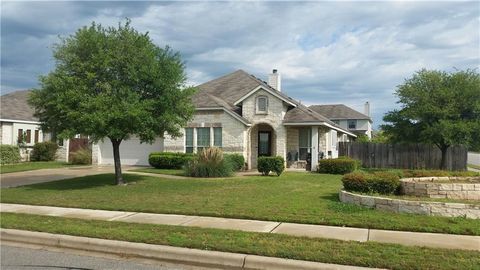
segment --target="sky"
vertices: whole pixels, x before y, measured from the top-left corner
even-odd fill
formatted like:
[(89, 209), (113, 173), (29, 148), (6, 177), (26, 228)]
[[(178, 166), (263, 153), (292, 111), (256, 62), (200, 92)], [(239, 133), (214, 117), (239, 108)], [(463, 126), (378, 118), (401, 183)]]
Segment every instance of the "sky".
[(105, 26), (114, 26), (130, 17), (133, 27), (142, 32), (148, 32), (154, 43), (160, 47), (170, 46), (174, 50), (180, 52), (185, 62), (189, 85), (196, 85), (240, 69), (266, 80), (272, 69), (277, 69), (282, 76), (282, 91), (305, 104), (334, 104), (343, 103), (363, 113), (363, 104), (369, 100), (375, 128), (381, 123), (383, 115), (388, 111), (400, 107), (394, 94), (397, 85), (401, 84), (415, 72), (423, 68), (451, 72), (461, 69), (478, 69), (480, 65), (480, 5), (477, 1), (465, 2), (426, 1), (388, 2), (347, 1), (287, 2), (255, 1), (217, 2), (115, 2), (111, 1), (93, 2), (58, 1), (54, 2), (17, 2), (1, 1), (1, 94), (38, 87), (38, 76), (52, 71), (55, 65), (52, 55), (52, 47), (59, 39), (72, 34), (79, 28), (90, 24), (94, 21)]

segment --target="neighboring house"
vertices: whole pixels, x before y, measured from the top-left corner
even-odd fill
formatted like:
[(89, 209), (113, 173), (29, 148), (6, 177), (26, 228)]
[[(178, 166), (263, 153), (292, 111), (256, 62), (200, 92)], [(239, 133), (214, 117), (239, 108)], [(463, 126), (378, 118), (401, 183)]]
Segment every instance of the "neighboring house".
[[(123, 165), (148, 165), (148, 152), (161, 151), (194, 153), (206, 147), (212, 146), (221, 147), (226, 153), (238, 153), (244, 156), (249, 169), (256, 168), (258, 156), (281, 156), (285, 158), (288, 168), (305, 168), (307, 158), (311, 157), (312, 164), (316, 164), (319, 158), (334, 158), (338, 156), (337, 141), (347, 141), (357, 136), (352, 132), (336, 124), (323, 115), (305, 106), (281, 92), (281, 85), (280, 74), (275, 70), (269, 75), (269, 84), (242, 70), (239, 70), (200, 85), (192, 100), (197, 110), (192, 120), (183, 130), (183, 136), (175, 139), (166, 134), (163, 138), (158, 138), (154, 145), (142, 144), (135, 138), (122, 142), (120, 148)], [(94, 163), (101, 164), (113, 164), (111, 143), (107, 140), (93, 146), (92, 150)]]
[(367, 101), (364, 106), (364, 113), (361, 113), (347, 106), (342, 104), (326, 105), (315, 105), (309, 106), (309, 108), (331, 120), (344, 129), (346, 129), (358, 135), (367, 135), (370, 140), (372, 137), (372, 120), (369, 115), (370, 115), (370, 105)]
[[(17, 145), (24, 143), (24, 146), (21, 153), (23, 159), (27, 159), (28, 153), (32, 148), (35, 143), (45, 141), (50, 139), (50, 134), (45, 134), (41, 129), (38, 120), (34, 115), (34, 109), (27, 103), (30, 90), (23, 90), (10, 93), (1, 96), (0, 99), (1, 104), (0, 111), (0, 144)], [(67, 161), (68, 159), (66, 148), (68, 150), (68, 140), (64, 145), (60, 147), (57, 155), (59, 161)]]

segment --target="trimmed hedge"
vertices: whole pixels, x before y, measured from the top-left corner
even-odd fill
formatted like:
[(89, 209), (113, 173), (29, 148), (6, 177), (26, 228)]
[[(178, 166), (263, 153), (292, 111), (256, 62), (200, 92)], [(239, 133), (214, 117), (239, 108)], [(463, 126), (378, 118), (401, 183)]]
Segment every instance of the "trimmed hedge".
[(2, 145), (4, 144), (0, 145), (0, 164), (12, 164), (17, 163), (21, 161), (20, 150), (18, 146), (8, 145)]
[(346, 174), (342, 177), (342, 182), (345, 190), (350, 191), (367, 193), (371, 193), (388, 194), (398, 193), (400, 186), (400, 177), (396, 173), (388, 172), (381, 172), (367, 173), (360, 171), (350, 173)]
[(318, 165), (317, 172), (321, 173), (330, 174), (343, 174), (352, 172), (358, 169), (360, 164), (361, 163), (357, 160), (346, 157), (339, 157), (341, 158), (333, 159), (323, 159), (319, 161)]
[(180, 169), (184, 166), (190, 161), (194, 159), (194, 154), (188, 153), (161, 152), (154, 152), (149, 155), (149, 162), (150, 166), (160, 169)]
[(279, 177), (284, 170), (285, 168), (285, 162), (283, 158), (284, 157), (277, 156), (275, 157), (259, 157), (257, 161), (257, 165), (258, 171), (262, 173), (262, 175), (267, 176), (271, 172), (275, 172)]
[(224, 154), (224, 156), (225, 160), (231, 164), (234, 171), (242, 171), (245, 165), (245, 160), (242, 154)]
[(48, 141), (44, 142), (37, 143), (33, 146), (33, 150), (31, 154), (30, 159), (32, 161), (54, 161), (56, 158), (56, 153), (58, 149), (58, 145), (54, 142)]

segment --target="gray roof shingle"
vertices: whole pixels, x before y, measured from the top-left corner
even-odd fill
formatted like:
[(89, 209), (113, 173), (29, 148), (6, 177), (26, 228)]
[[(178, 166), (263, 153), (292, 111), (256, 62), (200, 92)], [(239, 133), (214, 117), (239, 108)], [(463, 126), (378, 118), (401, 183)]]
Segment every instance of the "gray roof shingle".
[(274, 91), (283, 98), (296, 106), (288, 110), (284, 118), (284, 123), (291, 123), (324, 122), (341, 129), (340, 127), (323, 115), (305, 106), (298, 101), (276, 90), (270, 86), (264, 81), (242, 70), (238, 70), (231, 73), (197, 86), (199, 90), (193, 97), (193, 102), (197, 108), (220, 107), (224, 107), (239, 115), (237, 107), (233, 104), (259, 86)]
[(320, 114), (321, 114), (328, 118), (332, 120), (342, 120), (355, 119), (368, 120), (372, 121), (370, 117), (351, 108), (343, 104), (334, 104), (332, 105), (315, 105), (309, 106), (309, 108)]
[(23, 90), (5, 94), (0, 97), (1, 106), (0, 111), (0, 118), (3, 119), (15, 120), (30, 121), (37, 122), (38, 118), (34, 117), (34, 108), (28, 104), (28, 100), (31, 90)]

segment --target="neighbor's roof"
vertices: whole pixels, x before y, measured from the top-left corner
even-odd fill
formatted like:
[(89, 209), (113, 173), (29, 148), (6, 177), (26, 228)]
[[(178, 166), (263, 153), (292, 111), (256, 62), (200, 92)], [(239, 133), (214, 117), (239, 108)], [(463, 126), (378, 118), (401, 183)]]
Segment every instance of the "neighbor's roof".
[(321, 114), (328, 118), (332, 120), (340, 120), (357, 119), (368, 120), (372, 121), (370, 117), (351, 108), (345, 105), (341, 104), (335, 104), (331, 105), (315, 105), (309, 106), (309, 108), (320, 114)]
[(0, 119), (11, 120), (30, 121), (34, 122), (38, 122), (38, 118), (34, 117), (34, 108), (28, 104), (28, 100), (31, 90), (22, 90), (2, 95), (0, 98), (1, 103), (0, 114)]
[[(252, 91), (260, 86), (271, 91), (285, 100), (290, 104), (293, 104), (284, 117), (284, 123), (309, 123), (324, 122), (348, 133), (348, 132), (337, 125), (323, 115), (318, 113), (303, 105), (299, 102), (281, 92), (276, 90), (270, 86), (264, 81), (242, 70), (239, 70), (210, 81), (197, 86), (198, 90), (192, 99), (197, 108), (215, 108), (222, 107), (231, 111), (241, 117), (240, 112), (235, 104), (238, 100), (247, 95)], [(249, 121), (243, 118), (247, 122)]]

